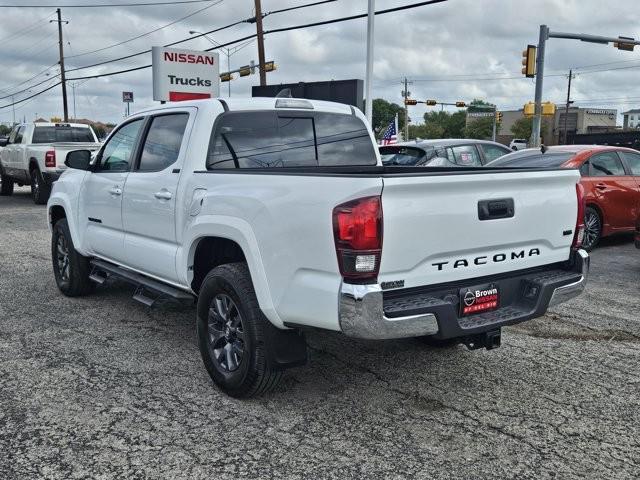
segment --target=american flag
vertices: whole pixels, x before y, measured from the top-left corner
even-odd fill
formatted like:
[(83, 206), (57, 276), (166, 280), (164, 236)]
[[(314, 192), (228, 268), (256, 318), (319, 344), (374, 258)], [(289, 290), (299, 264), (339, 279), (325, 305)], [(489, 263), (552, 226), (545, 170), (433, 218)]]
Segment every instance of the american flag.
[(398, 143), (397, 132), (397, 115), (386, 129), (381, 141), (381, 145), (392, 145)]

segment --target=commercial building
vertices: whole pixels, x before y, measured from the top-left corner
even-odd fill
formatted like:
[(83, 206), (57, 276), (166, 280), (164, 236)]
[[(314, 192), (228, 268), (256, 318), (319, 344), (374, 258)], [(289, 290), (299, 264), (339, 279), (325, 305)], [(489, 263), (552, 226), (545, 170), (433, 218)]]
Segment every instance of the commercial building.
[[(542, 140), (545, 145), (555, 145), (563, 142), (566, 129), (567, 135), (594, 133), (610, 131), (616, 129), (617, 110), (610, 109), (570, 107), (567, 113), (565, 108), (558, 106), (554, 117), (543, 117), (541, 132)], [(502, 143), (507, 144), (515, 137), (511, 130), (514, 124), (520, 119), (525, 118), (522, 109), (503, 112), (502, 123), (498, 132), (497, 140)], [(639, 120), (635, 123), (640, 123), (640, 109), (636, 116)]]
[(640, 109), (632, 109), (626, 112), (622, 112), (623, 118), (623, 129), (633, 129), (640, 128)]

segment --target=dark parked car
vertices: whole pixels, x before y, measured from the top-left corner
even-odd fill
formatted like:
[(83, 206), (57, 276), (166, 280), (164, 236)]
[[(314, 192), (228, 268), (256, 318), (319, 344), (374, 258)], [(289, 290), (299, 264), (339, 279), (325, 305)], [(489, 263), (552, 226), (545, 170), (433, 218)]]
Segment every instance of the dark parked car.
[(440, 139), (436, 140), (422, 140), (379, 147), (383, 164), (387, 166), (429, 166), (458, 167), (481, 166), (512, 151), (504, 145), (490, 141), (467, 139)]
[(600, 238), (617, 233), (630, 233), (635, 231), (637, 220), (640, 214), (640, 152), (622, 147), (591, 145), (550, 146), (543, 151), (539, 149), (529, 149), (517, 151), (489, 163), (487, 167), (527, 167), (572, 168), (579, 169), (582, 177), (580, 182), (584, 189), (586, 203), (585, 216), (585, 236), (582, 246), (588, 250), (596, 246)]

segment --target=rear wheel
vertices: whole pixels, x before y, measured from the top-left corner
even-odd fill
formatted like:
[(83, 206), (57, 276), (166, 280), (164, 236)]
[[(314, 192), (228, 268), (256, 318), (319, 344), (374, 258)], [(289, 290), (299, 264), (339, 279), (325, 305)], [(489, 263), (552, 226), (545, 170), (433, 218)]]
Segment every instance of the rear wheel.
[(38, 167), (34, 167), (30, 172), (31, 182), (31, 191), (33, 199), (35, 203), (41, 205), (46, 204), (49, 198), (51, 191), (51, 187), (47, 185)]
[(4, 196), (8, 196), (12, 195), (14, 188), (14, 181), (4, 174), (0, 174), (0, 195)]
[(581, 247), (588, 251), (592, 250), (598, 243), (601, 237), (602, 231), (602, 220), (597, 210), (592, 207), (587, 207), (585, 211), (585, 217), (584, 221), (585, 227), (584, 238)]
[(282, 371), (272, 366), (268, 330), (275, 328), (264, 316), (259, 307), (248, 269), (245, 263), (234, 263), (217, 267), (210, 271), (203, 281), (198, 300), (197, 330), (200, 352), (207, 371), (216, 385), (231, 397), (247, 398), (262, 394), (271, 390), (278, 384), (282, 376)]
[(65, 295), (71, 297), (85, 295), (89, 293), (94, 289), (95, 285), (89, 278), (90, 272), (90, 266), (89, 259), (79, 254), (75, 249), (68, 225), (67, 220), (64, 218), (56, 222), (53, 228), (51, 245), (53, 268), (56, 283), (60, 291)]

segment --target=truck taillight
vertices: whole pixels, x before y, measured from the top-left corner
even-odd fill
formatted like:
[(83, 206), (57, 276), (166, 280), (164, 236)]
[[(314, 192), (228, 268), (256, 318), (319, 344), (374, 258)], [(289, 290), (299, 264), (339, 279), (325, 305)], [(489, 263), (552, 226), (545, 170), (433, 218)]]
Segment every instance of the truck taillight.
[(584, 218), (585, 214), (585, 204), (584, 187), (580, 183), (576, 183), (576, 193), (578, 206), (577, 215), (577, 220), (573, 242), (572, 247), (577, 249), (581, 246), (584, 238), (585, 230)]
[(56, 167), (56, 157), (55, 150), (50, 150), (45, 153), (45, 167)]
[(382, 248), (383, 226), (383, 218), (381, 200), (380, 196), (371, 196), (350, 201), (337, 206), (333, 210), (333, 223), (335, 244), (340, 272), (344, 279), (356, 283), (364, 283), (376, 280), (379, 270)]

